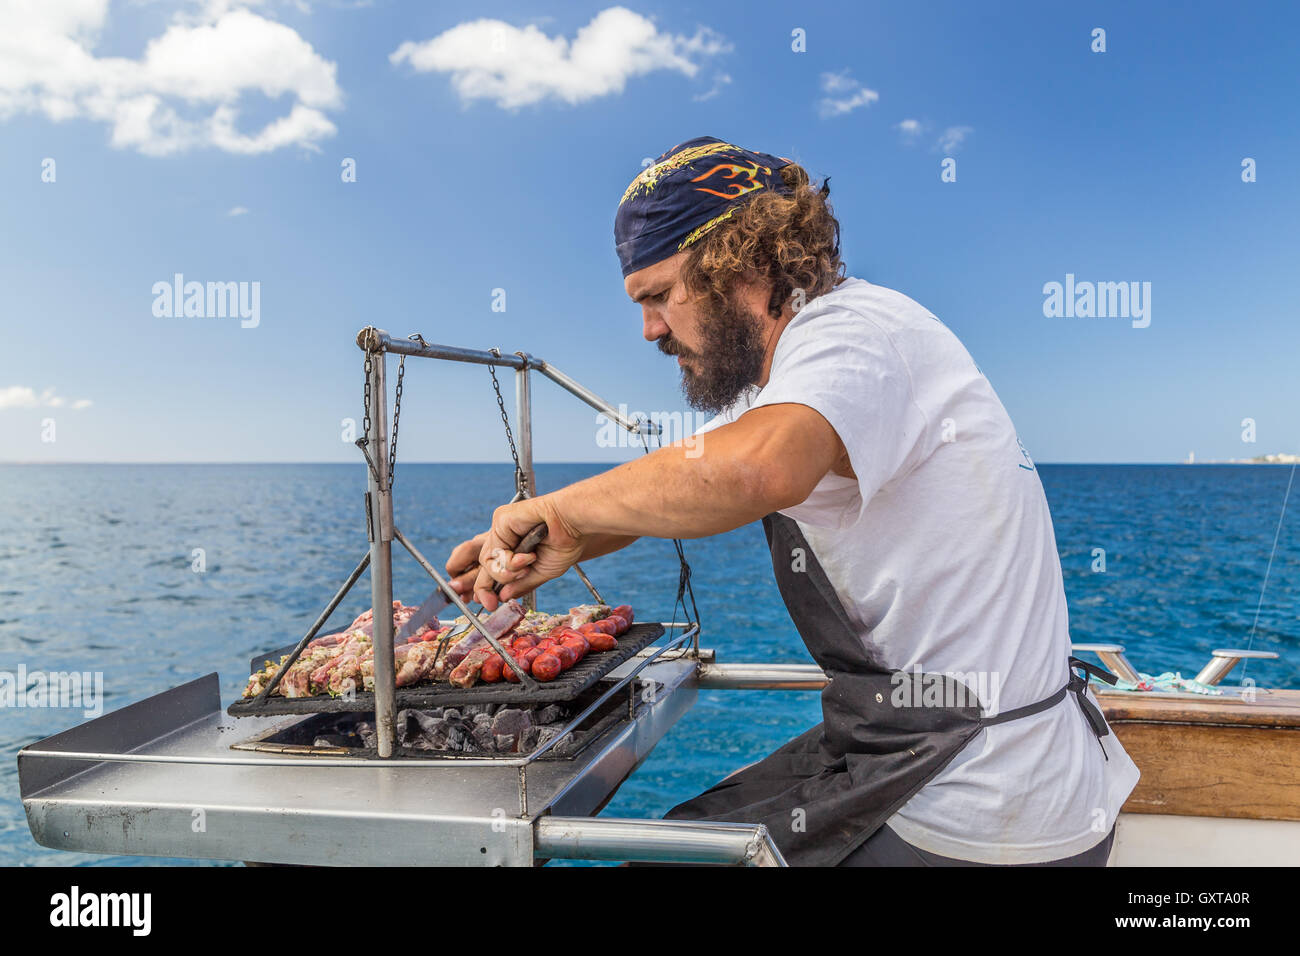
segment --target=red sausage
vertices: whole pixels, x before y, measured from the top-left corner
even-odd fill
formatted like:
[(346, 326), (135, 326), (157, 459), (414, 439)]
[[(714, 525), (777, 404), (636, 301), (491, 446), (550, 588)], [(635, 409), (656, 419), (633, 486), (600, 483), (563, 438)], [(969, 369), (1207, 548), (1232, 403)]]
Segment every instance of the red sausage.
[(553, 681), (563, 668), (560, 660), (554, 653), (544, 652), (534, 660), (532, 668), (532, 676), (542, 682)]
[(563, 644), (557, 646), (553, 646), (547, 653), (558, 657), (564, 670), (571, 668), (576, 662), (577, 659), (575, 650), (570, 646)]
[(594, 628), (603, 633), (614, 636), (618, 633), (616, 620), (607, 618), (599, 621), (592, 622)]
[(630, 625), (621, 615), (611, 615), (606, 619), (615, 623), (615, 636), (620, 635), (626, 631)]
[(537, 642), (535, 638), (529, 635), (522, 635), (515, 638), (512, 645), (513, 650), (518, 651), (530, 649), (535, 646)]
[[(509, 666), (503, 662), (502, 676), (507, 682), (514, 683), (519, 683), (519, 678)], [(526, 673), (528, 669), (525, 665), (524, 661), (525, 653), (515, 654), (512, 653), (512, 657)]]
[(623, 605), (613, 609), (612, 614), (621, 617), (630, 625), (634, 619), (632, 607), (629, 605)]
[(566, 639), (561, 646), (571, 648), (575, 655), (575, 663), (582, 660), (586, 655), (590, 647), (588, 640), (584, 637), (578, 637)]
[(593, 652), (601, 652), (615, 649), (618, 645), (618, 641), (613, 635), (603, 634), (597, 634), (589, 637), (590, 649)]
[(480, 679), (485, 682), (490, 683), (500, 682), (502, 679), (502, 669), (504, 665), (504, 661), (499, 654), (494, 653), (485, 661), (480, 674)]

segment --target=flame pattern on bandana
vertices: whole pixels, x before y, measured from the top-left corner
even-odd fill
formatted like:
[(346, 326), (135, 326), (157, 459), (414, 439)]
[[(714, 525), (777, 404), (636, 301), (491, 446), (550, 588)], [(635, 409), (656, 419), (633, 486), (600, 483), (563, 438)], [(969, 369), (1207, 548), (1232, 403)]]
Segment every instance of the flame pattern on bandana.
[(740, 148), (728, 143), (718, 142), (685, 149), (667, 158), (648, 167), (631, 182), (625, 191), (619, 205), (642, 195), (648, 195), (665, 175), (674, 170), (684, 167), (705, 156)]

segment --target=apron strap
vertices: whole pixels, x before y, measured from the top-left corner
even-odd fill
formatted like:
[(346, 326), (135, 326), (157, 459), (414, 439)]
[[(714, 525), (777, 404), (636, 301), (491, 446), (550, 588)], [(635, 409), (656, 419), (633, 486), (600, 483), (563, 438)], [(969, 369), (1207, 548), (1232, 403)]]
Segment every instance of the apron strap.
[[(1104, 756), (1109, 759), (1104, 747), (1100, 743), (1100, 738), (1109, 734), (1110, 730), (1098, 707), (1087, 697), (1088, 679), (1087, 675), (1091, 674), (1112, 685), (1117, 682), (1117, 676), (1084, 660), (1071, 656), (1067, 660), (1072, 674), (1067, 684), (1053, 694), (1043, 700), (990, 717), (981, 718), (982, 726), (990, 726), (1034, 715), (1055, 706), (1069, 693), (1073, 693), (1085, 717), (1098, 740)], [(1086, 672), (1082, 677), (1074, 672), (1076, 667)]]

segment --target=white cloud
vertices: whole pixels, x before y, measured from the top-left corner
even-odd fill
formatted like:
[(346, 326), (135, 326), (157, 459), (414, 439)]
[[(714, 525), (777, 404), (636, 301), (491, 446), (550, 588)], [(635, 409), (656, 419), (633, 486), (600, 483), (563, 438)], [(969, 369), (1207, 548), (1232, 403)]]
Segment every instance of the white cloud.
[(249, 214), (249, 209), (242, 206), (235, 206), (228, 211), (227, 215), (230, 217), (236, 217)]
[(875, 91), (862, 86), (860, 82), (849, 76), (847, 69), (839, 73), (821, 73), (822, 91), (827, 95), (820, 100), (818, 105), (820, 115), (824, 118), (844, 115), (862, 106), (869, 105), (879, 100), (879, 94)]
[[(14, 385), (0, 388), (0, 410), (12, 408), (34, 408), (38, 407), (59, 408), (68, 404), (64, 397), (56, 395), (54, 388), (46, 388), (39, 394), (31, 387)], [(69, 406), (74, 410), (80, 410), (89, 406), (93, 403), (87, 399), (78, 399)]]
[[(161, 157), (198, 147), (214, 147), (235, 153), (261, 153), (292, 144), (314, 150), (318, 141), (337, 132), (324, 111), (341, 107), (342, 95), (336, 81), (336, 64), (321, 57), (294, 29), (246, 9), (251, 0), (210, 0), (198, 12), (177, 13), (164, 33), (149, 40), (141, 58), (99, 57), (93, 52), (109, 18), (110, 0), (0, 0), (0, 120), (24, 113), (40, 113), (57, 122), (82, 117), (111, 125), (110, 144)], [(288, 112), (250, 135), (236, 130), (240, 99), (257, 93), (271, 100), (288, 96), (293, 104)]]
[(603, 96), (622, 92), (628, 79), (659, 70), (671, 70), (695, 78), (702, 60), (732, 49), (723, 37), (703, 26), (691, 38), (659, 31), (651, 20), (623, 7), (612, 7), (599, 12), (569, 40), (562, 36), (548, 36), (533, 23), (521, 28), (499, 20), (481, 19), (462, 23), (423, 42), (403, 42), (388, 58), (393, 65), (406, 63), (417, 72), (448, 73), (461, 101), (487, 99), (508, 110), (552, 99), (572, 105)]
[(905, 119), (894, 126), (900, 132), (905, 143), (910, 144), (914, 143), (924, 130), (924, 125), (919, 120), (913, 119)]
[(706, 92), (693, 97), (693, 101), (706, 101), (718, 95), (724, 87), (732, 82), (732, 78), (729, 74), (723, 73), (719, 73), (715, 75), (713, 86)]
[(939, 151), (949, 154), (956, 151), (964, 142), (967, 136), (973, 132), (973, 128), (968, 126), (955, 126), (946, 128), (935, 145)]

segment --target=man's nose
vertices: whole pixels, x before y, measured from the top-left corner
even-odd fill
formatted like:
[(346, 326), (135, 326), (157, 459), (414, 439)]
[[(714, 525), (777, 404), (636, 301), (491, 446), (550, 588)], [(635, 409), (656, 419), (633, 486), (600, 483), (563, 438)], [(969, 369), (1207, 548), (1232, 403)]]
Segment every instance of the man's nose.
[(647, 341), (654, 342), (661, 338), (670, 331), (660, 312), (648, 306), (643, 306), (643, 336)]

